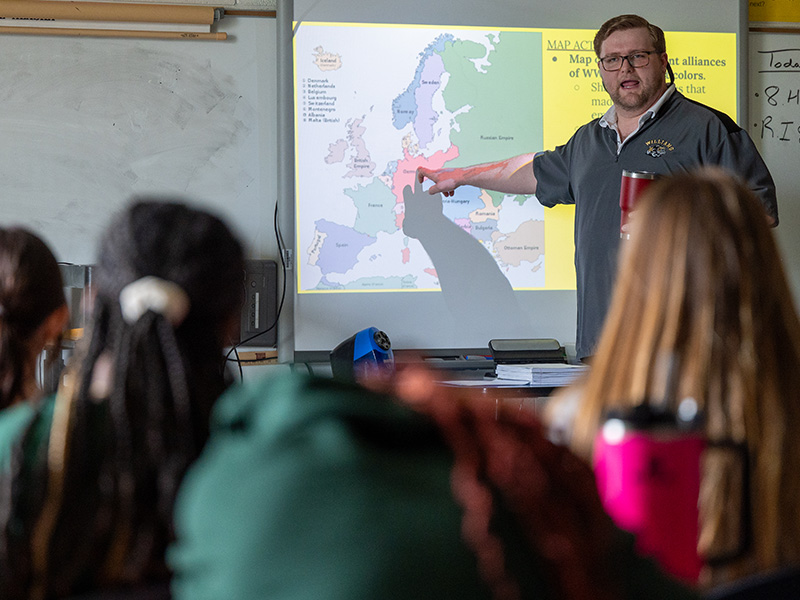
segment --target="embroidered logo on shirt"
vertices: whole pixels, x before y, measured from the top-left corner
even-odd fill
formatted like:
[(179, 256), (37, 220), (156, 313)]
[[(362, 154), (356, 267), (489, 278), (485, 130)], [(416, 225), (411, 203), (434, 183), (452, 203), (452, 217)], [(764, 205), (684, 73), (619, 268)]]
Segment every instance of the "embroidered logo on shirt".
[(647, 146), (647, 154), (655, 158), (659, 158), (665, 154), (674, 150), (674, 146), (668, 141), (661, 139), (655, 139), (644, 142)]

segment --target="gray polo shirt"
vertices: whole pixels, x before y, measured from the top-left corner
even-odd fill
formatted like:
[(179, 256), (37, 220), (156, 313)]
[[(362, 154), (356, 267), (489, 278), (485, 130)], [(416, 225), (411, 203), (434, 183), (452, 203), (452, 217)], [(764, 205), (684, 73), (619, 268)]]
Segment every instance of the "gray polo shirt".
[(619, 197), (622, 170), (647, 171), (664, 174), (689, 170), (700, 165), (713, 164), (727, 168), (746, 180), (777, 224), (777, 203), (773, 179), (749, 135), (725, 114), (687, 98), (675, 90), (664, 101), (653, 117), (646, 121), (618, 148), (617, 133), (596, 119), (581, 127), (566, 144), (535, 156), (533, 167), (537, 182), (537, 198), (545, 207), (560, 204), (575, 204), (575, 262), (577, 277), (577, 317), (576, 351), (578, 358), (585, 358), (594, 352), (609, 304), (616, 270), (620, 220)]

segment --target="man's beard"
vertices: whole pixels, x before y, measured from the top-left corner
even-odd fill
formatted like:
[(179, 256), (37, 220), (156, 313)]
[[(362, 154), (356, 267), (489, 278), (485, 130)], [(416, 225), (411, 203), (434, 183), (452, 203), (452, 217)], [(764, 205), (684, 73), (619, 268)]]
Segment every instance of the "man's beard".
[(627, 93), (623, 95), (624, 90), (618, 86), (614, 86), (613, 91), (606, 89), (615, 105), (625, 110), (630, 111), (644, 110), (657, 100), (657, 94), (660, 87), (657, 81), (649, 85), (643, 81), (639, 80), (640, 85), (637, 93), (633, 94)]

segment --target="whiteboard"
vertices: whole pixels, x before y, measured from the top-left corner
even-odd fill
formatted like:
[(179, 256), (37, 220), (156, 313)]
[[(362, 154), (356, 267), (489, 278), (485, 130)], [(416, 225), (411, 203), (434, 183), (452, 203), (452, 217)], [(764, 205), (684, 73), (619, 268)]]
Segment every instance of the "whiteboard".
[[(462, 230), (446, 225), (427, 236), (433, 267), (410, 272), (405, 266), (421, 253), (400, 244), (372, 245), (372, 238), (342, 239), (355, 230), (355, 204), (345, 201), (333, 207), (331, 201), (334, 191), (370, 185), (369, 176), (350, 186), (350, 171), (341, 178), (347, 185), (330, 185), (324, 194), (319, 184), (329, 172), (325, 166), (342, 164), (337, 153), (313, 163), (319, 151), (307, 162), (302, 150), (313, 145), (305, 142), (293, 146), (295, 132), (288, 128), (283, 134), (282, 156), (290, 156), (294, 149), (298, 155), (278, 171), (287, 232), (294, 226), (295, 239), (287, 238), (287, 245), (294, 249), (294, 266), (317, 269), (313, 275), (331, 273), (331, 278), (306, 284), (296, 268), (296, 285), (291, 286), (294, 297), (285, 305), (278, 342), (282, 360), (300, 360), (310, 357), (326, 357), (329, 350), (355, 332), (370, 326), (385, 330), (396, 349), (446, 355), (481, 353), (492, 338), (556, 338), (568, 345), (575, 339), (576, 293), (567, 285), (512, 285), (510, 278), (496, 283), (495, 275), (505, 277), (506, 267), (490, 256), (493, 268), (476, 268), (478, 251), (461, 251)], [(737, 70), (729, 96), (739, 99), (737, 117), (746, 114), (745, 87), (746, 5), (742, 0), (667, 3), (659, 0), (640, 0), (635, 7), (624, 8), (610, 2), (575, 0), (565, 3), (539, 2), (460, 0), (456, 11), (451, 3), (432, 3), (425, 0), (411, 0), (400, 4), (387, 1), (341, 3), (334, 0), (296, 0), (279, 4), (279, 31), (292, 31), (278, 47), (281, 60), (285, 114), (289, 114), (294, 100), (316, 104), (319, 98), (306, 95), (303, 85), (320, 84), (337, 91), (329, 99), (334, 108), (319, 108), (319, 113), (349, 104), (336, 98), (368, 99), (357, 109), (346, 109), (331, 115), (346, 125), (347, 119), (376, 114), (385, 107), (395, 108), (394, 103), (384, 101), (385, 89), (397, 94), (396, 98), (412, 98), (407, 85), (423, 68), (415, 63), (425, 55), (422, 44), (393, 43), (392, 30), (438, 31), (449, 27), (463, 27), (471, 31), (484, 27), (562, 30), (563, 39), (543, 48), (568, 51), (560, 58), (554, 54), (541, 61), (541, 65), (595, 64), (591, 41), (598, 26), (615, 14), (636, 11), (669, 32), (723, 33), (735, 43)], [(545, 122), (544, 99), (540, 103), (536, 92), (526, 95), (525, 78), (538, 72), (538, 52), (521, 51), (515, 65), (529, 65), (524, 74), (508, 76), (504, 82), (514, 82), (516, 89), (499, 91), (501, 86), (490, 88), (503, 98), (520, 98), (515, 106), (524, 105), (528, 112), (525, 116)], [(379, 126), (364, 121), (365, 134), (359, 130), (357, 145), (369, 151), (370, 163), (378, 164), (376, 174), (413, 173), (409, 166), (397, 167), (387, 152), (406, 147), (397, 142), (377, 160), (382, 143), (392, 137), (373, 133), (390, 131), (387, 118)], [(365, 87), (356, 90), (344, 84), (332, 69), (347, 68), (358, 51), (346, 46), (362, 41), (372, 26), (386, 34), (366, 40), (360, 53), (377, 64), (356, 70), (383, 89), (374, 96)], [(550, 106), (574, 108), (565, 98), (574, 90), (591, 89), (601, 102), (608, 100), (596, 74), (595, 88), (587, 88), (592, 73), (575, 69), (574, 80), (542, 79), (541, 90), (564, 90), (561, 98)], [(326, 81), (303, 80), (302, 69), (298, 69), (298, 90), (292, 86), (291, 57), (301, 60), (312, 61), (314, 56), (339, 57), (342, 62), (315, 64)], [(550, 256), (557, 256), (571, 269), (573, 250), (555, 250), (554, 238), (572, 240), (574, 230), (570, 222), (550, 237)], [(355, 258), (320, 266), (324, 239), (334, 243), (327, 247), (345, 252), (359, 251)], [(327, 28), (331, 22), (344, 41), (302, 38), (311, 27)], [(420, 272), (443, 281), (445, 271), (457, 285), (417, 289), (417, 279), (424, 280)], [(322, 149), (343, 148), (337, 141), (346, 137), (320, 132), (314, 143)], [(534, 140), (523, 151), (545, 150), (567, 140), (571, 131), (554, 142)], [(395, 242), (402, 237), (389, 225), (374, 236), (375, 240)], [(426, 114), (433, 120), (455, 130), (460, 124), (434, 111)], [(496, 161), (520, 153), (500, 150), (473, 163)], [(488, 116), (481, 124), (492, 124), (515, 112), (498, 110), (498, 117)], [(397, 193), (397, 213), (405, 215), (406, 202)], [(289, 16), (296, 22), (291, 29), (280, 20)], [(400, 278), (400, 284), (375, 290), (386, 281), (392, 283)], [(499, 141), (502, 136), (489, 133), (482, 139)], [(470, 111), (477, 102), (465, 101), (463, 108)], [(548, 118), (548, 123), (566, 121), (558, 116)], [(295, 224), (287, 217), (293, 212), (300, 217)], [(298, 105), (298, 117), (305, 119), (305, 109)], [(486, 258), (487, 247), (474, 243)], [(340, 221), (328, 217), (339, 209)], [(488, 297), (504, 288), (503, 297)], [(533, 243), (531, 247), (538, 252), (545, 246)], [(386, 78), (366, 76), (373, 73), (386, 74)], [(522, 126), (513, 131), (522, 140)], [(485, 89), (471, 83), (469, 90)], [(307, 127), (299, 124), (300, 138)], [(330, 222), (338, 227), (323, 231)], [(503, 135), (502, 140), (515, 139), (509, 135)], [(454, 148), (457, 144), (446, 144), (443, 148)], [(465, 226), (470, 219), (459, 219)], [(373, 203), (382, 209), (388, 205)], [(441, 83), (433, 77), (432, 85)]]
[(787, 272), (796, 302), (800, 296), (800, 237), (797, 232), (800, 227), (800, 186), (797, 181), (800, 170), (800, 30), (797, 34), (775, 33), (749, 33), (749, 112), (750, 120), (747, 127), (775, 179), (777, 193), (780, 224), (774, 231), (783, 255), (784, 266)]
[(222, 19), (218, 29), (229, 34), (227, 42), (170, 40), (80, 38), (0, 35), (0, 79), (5, 83), (0, 90), (0, 132), (3, 142), (0, 152), (0, 223), (27, 225), (45, 238), (61, 261), (83, 264), (94, 263), (96, 241), (112, 214), (124, 206), (133, 195), (150, 194), (176, 196), (213, 210), (229, 221), (248, 247), (248, 254), (259, 257), (269, 254), (274, 243), (272, 224), (275, 195), (274, 19), (235, 17)]

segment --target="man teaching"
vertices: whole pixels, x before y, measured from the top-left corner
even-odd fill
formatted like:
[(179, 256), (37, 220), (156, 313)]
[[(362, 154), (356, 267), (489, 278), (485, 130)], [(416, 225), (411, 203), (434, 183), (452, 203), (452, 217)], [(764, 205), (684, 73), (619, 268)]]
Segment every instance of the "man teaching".
[(452, 196), (457, 186), (468, 185), (509, 194), (535, 194), (542, 205), (575, 204), (575, 263), (577, 279), (577, 317), (576, 352), (578, 360), (586, 360), (592, 355), (608, 308), (616, 269), (620, 219), (619, 198), (622, 171), (646, 171), (662, 174), (688, 170), (703, 164), (719, 165), (742, 177), (764, 205), (767, 220), (774, 226), (778, 224), (777, 203), (773, 179), (749, 135), (725, 114), (687, 98), (676, 89), (668, 60), (663, 30), (637, 15), (620, 15), (605, 22), (595, 36), (594, 47), (603, 84), (614, 103), (605, 114), (581, 127), (567, 143), (550, 151), (525, 154), (496, 162), (462, 168), (428, 169), (419, 167), (417, 174), (420, 184), (427, 178), (433, 182), (427, 193)]

